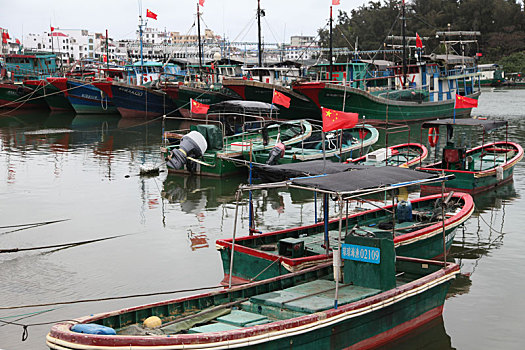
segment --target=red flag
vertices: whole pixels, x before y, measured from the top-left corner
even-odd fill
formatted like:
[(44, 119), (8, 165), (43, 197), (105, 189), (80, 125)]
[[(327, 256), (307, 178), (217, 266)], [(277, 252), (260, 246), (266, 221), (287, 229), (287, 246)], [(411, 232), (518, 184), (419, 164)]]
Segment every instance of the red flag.
[(475, 99), (462, 96), (456, 94), (455, 107), (454, 106), (455, 109), (468, 108), (474, 108), (478, 106), (478, 100)]
[(10, 39), (9, 33), (7, 31), (5, 32), (6, 36), (6, 39)]
[(357, 124), (358, 120), (358, 113), (352, 113), (339, 111), (326, 108), (322, 107), (322, 117), (323, 127), (322, 131), (324, 132), (341, 129), (353, 128)]
[(274, 89), (273, 94), (272, 100), (272, 104), (278, 104), (284, 106), (285, 108), (289, 108), (290, 106), (290, 104), (291, 98), (290, 98)]
[(416, 31), (416, 46), (417, 48), (421, 48), (423, 47), (422, 40), (418, 33)]
[(202, 114), (206, 114), (210, 106), (205, 104), (203, 104), (190, 98), (190, 112), (193, 113)]
[(50, 28), (50, 29), (52, 33), (55, 29), (52, 25)]
[(2, 35), (2, 43), (5, 44), (7, 43), (7, 37), (5, 32), (3, 32)]
[(204, 6), (204, 4), (205, 0), (199, 0), (199, 4), (200, 6)]
[(332, 5), (340, 5), (340, 0), (332, 0)]
[(157, 14), (154, 13), (148, 9), (147, 8), (146, 17), (147, 17), (151, 18), (155, 20), (157, 20)]
[(20, 43), (19, 39), (17, 39), (15, 40), (16, 44), (20, 45)]

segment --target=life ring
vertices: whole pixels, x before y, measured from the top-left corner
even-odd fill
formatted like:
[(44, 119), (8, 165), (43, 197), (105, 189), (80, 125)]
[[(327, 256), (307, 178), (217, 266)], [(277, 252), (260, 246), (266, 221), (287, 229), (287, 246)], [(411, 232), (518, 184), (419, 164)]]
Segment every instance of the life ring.
[(429, 128), (428, 136), (428, 140), (429, 144), (431, 147), (435, 147), (439, 140), (439, 128), (433, 127), (434, 128)]

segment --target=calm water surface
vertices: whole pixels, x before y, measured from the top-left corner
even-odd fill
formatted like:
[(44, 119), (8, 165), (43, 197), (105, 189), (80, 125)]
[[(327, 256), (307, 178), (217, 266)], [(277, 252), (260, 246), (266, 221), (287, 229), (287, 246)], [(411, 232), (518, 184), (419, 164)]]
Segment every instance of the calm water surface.
[[(108, 238), (80, 245), (0, 254), (0, 307), (100, 298), (216, 286), (223, 278), (221, 262), (214, 243), (217, 238), (231, 237), (234, 212), (234, 191), (245, 176), (222, 180), (161, 175), (150, 179), (137, 176), (140, 165), (147, 163), (157, 164), (161, 161), (159, 152), (162, 123), (129, 122), (118, 117), (78, 116), (56, 113), (37, 114), (33, 112), (0, 119), (0, 249), (40, 247)], [(523, 233), (525, 204), (522, 195), (525, 191), (525, 166), (522, 161), (515, 168), (514, 182), (475, 198), (478, 211), (456, 235), (452, 254), (461, 265), (462, 275), (454, 282), (445, 305), (444, 316), (409, 336), (388, 346), (397, 349), (522, 349), (525, 303), (522, 298), (525, 287), (525, 237)], [(50, 327), (47, 323), (185, 295), (181, 293), (101, 302), (30, 308), (0, 310), (0, 320), (28, 325), (28, 340), (21, 342), (23, 327), (0, 322), (0, 350), (45, 349), (45, 337)], [(311, 194), (271, 190), (255, 195), (257, 227), (263, 231), (312, 222), (314, 208)], [(474, 115), (509, 120), (509, 139), (525, 145), (525, 90), (486, 91), (480, 97), (480, 108), (473, 111)], [(247, 212), (244, 206), (241, 211), (240, 233), (247, 233)], [(389, 144), (406, 141), (407, 134), (390, 135)], [(419, 125), (412, 125), (410, 136), (413, 141), (419, 140)], [(463, 138), (475, 141), (477, 136), (468, 130)], [(49, 224), (31, 225), (55, 220), (65, 220)], [(384, 133), (379, 143), (384, 143)]]

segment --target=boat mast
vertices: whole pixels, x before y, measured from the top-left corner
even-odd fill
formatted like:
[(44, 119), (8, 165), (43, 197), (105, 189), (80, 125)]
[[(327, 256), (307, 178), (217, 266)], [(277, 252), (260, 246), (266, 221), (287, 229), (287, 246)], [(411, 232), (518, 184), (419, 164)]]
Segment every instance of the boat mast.
[(402, 83), (402, 88), (404, 89), (406, 88), (407, 76), (406, 78), (407, 73), (406, 50), (406, 32), (405, 34), (406, 25), (405, 0), (403, 0), (402, 5), (402, 44), (403, 48), (402, 67), (402, 72), (403, 76)]
[[(144, 65), (143, 56), (143, 43), (142, 39), (143, 31), (143, 21), (141, 13), (139, 16), (140, 21), (139, 28), (139, 32), (140, 48), (141, 68), (142, 71)], [(140, 75), (140, 85), (144, 84), (143, 83), (143, 75), (141, 70)]]
[(107, 68), (109, 72), (109, 42), (108, 35), (108, 31), (106, 28), (106, 58)]
[(261, 83), (263, 81), (262, 76), (262, 55), (261, 34), (261, 15), (260, 0), (258, 0), (257, 16), (258, 20), (258, 55), (259, 75), (259, 79)]
[(332, 49), (333, 51), (332, 31), (332, 6), (330, 6), (330, 21), (329, 40), (329, 80), (332, 81), (333, 63), (333, 54)]
[(199, 61), (199, 71), (203, 70), (202, 69), (202, 46), (201, 42), (200, 25), (200, 20), (199, 3), (197, 3), (197, 19), (198, 37), (198, 43)]

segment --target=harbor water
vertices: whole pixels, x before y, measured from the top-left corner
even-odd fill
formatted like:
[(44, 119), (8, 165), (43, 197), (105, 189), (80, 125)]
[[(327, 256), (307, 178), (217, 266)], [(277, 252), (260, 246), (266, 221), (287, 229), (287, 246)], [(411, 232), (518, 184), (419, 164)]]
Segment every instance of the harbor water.
[[(157, 165), (163, 162), (159, 150), (163, 125), (161, 121), (127, 120), (118, 117), (42, 112), (15, 112), (8, 117), (0, 109), (0, 261), (0, 350), (46, 349), (45, 337), (53, 322), (193, 294), (192, 289), (217, 287), (223, 278), (221, 259), (215, 247), (216, 239), (230, 237), (233, 231), (236, 188), (247, 176), (222, 179), (191, 177), (162, 173), (152, 177), (139, 176), (140, 167), (145, 164)], [(477, 211), (456, 234), (451, 255), (461, 266), (461, 274), (453, 283), (445, 303), (443, 316), (410, 335), (388, 345), (393, 349), (522, 349), (525, 303), (522, 298), (525, 287), (525, 235), (521, 230), (525, 224), (525, 161), (516, 164), (513, 182), (474, 197)], [(254, 193), (256, 228), (264, 232), (275, 229), (313, 223), (315, 206), (311, 192), (275, 190)], [(525, 90), (485, 90), (473, 115), (509, 121), (509, 140), (525, 145)], [(242, 205), (237, 234), (248, 234), (248, 206)], [(418, 124), (410, 126), (410, 139), (414, 142), (427, 139)], [(458, 135), (466, 140), (480, 141), (479, 132), (467, 129)], [(389, 135), (389, 145), (407, 141), (408, 132)], [(381, 138), (375, 148), (385, 145), (385, 132), (381, 130)], [(17, 308), (37, 304), (44, 306)], [(504, 138), (504, 130), (496, 134)]]

